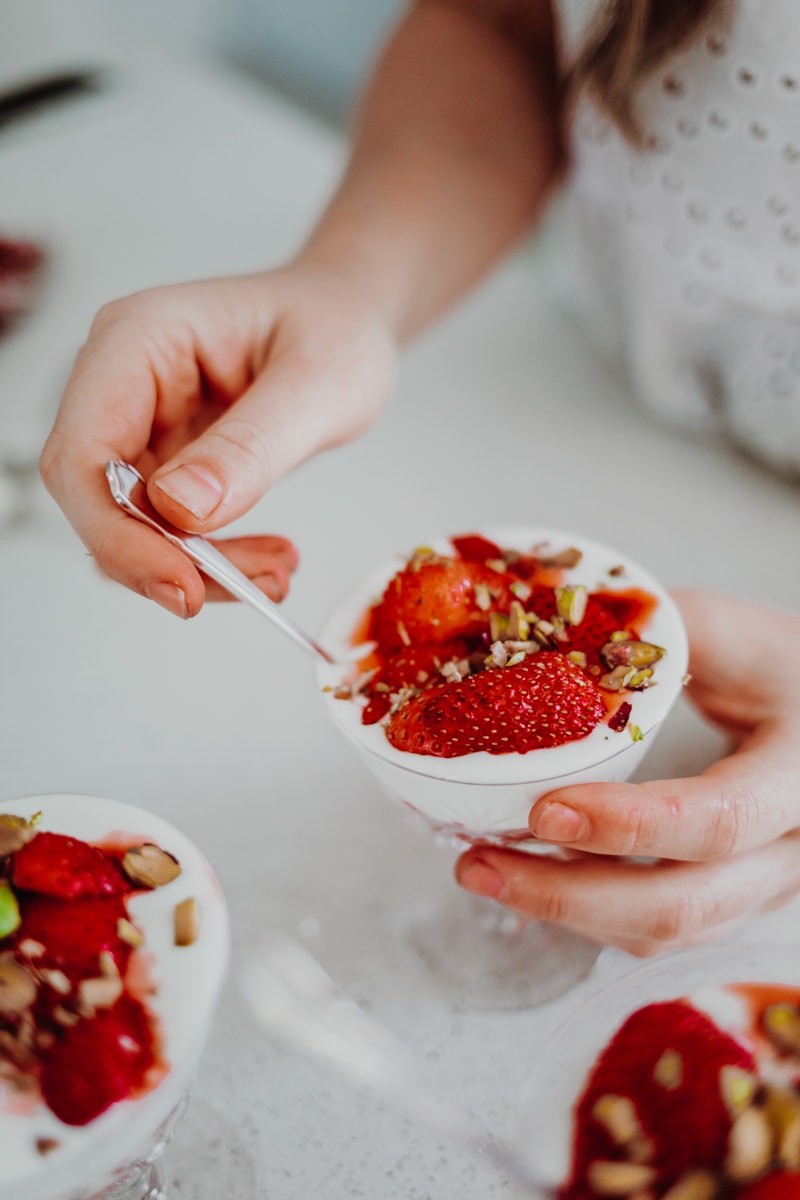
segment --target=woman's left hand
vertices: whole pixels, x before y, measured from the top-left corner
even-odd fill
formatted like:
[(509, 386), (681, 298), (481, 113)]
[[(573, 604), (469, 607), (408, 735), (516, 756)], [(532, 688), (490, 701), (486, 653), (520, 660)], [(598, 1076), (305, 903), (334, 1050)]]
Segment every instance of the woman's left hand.
[[(456, 879), (467, 890), (492, 897), (523, 915), (567, 926), (590, 939), (643, 957), (711, 940), (750, 915), (783, 905), (800, 890), (800, 618), (721, 594), (683, 590), (675, 595), (689, 631), (691, 680), (687, 692), (703, 715), (732, 735), (733, 753), (692, 778), (631, 784), (585, 784), (557, 790), (540, 799), (530, 812), (529, 827), (537, 840), (562, 847), (567, 853), (562, 858), (533, 855), (483, 844), (470, 849), (456, 862)], [(635, 855), (663, 860), (650, 864), (623, 861)]]

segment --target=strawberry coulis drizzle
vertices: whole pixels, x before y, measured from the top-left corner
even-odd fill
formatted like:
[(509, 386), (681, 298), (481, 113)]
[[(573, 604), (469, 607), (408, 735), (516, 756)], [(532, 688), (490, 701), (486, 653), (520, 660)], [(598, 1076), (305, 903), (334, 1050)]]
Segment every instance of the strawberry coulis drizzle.
[[(119, 1100), (139, 1097), (155, 1089), (170, 1069), (163, 1052), (163, 1033), (160, 1022), (147, 1004), (155, 989), (152, 956), (124, 940), (119, 934), (119, 920), (130, 921), (128, 899), (144, 891), (127, 880), (120, 865), (126, 851), (149, 840), (124, 833), (93, 844), (51, 833), (38, 833), (24, 846), (6, 859), (0, 881), (14, 890), (22, 919), (16, 930), (0, 941), (0, 955), (9, 953), (37, 982), (36, 997), (23, 1013), (0, 1012), (0, 1066), (6, 1075), (2, 1106), (5, 1111), (33, 1113), (42, 1101), (67, 1125), (86, 1125)], [(111, 955), (120, 978), (121, 990), (113, 1003), (82, 1014), (76, 998), (82, 981), (103, 977), (102, 953)], [(71, 857), (76, 868), (73, 877), (67, 873)]]

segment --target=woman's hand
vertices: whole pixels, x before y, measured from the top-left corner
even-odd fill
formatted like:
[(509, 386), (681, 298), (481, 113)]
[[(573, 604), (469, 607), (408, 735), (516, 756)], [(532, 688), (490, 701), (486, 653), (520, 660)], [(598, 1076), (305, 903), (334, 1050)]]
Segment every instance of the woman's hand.
[[(747, 916), (783, 905), (800, 890), (800, 619), (727, 596), (699, 591), (682, 591), (676, 595), (688, 628), (691, 650), (689, 695), (703, 714), (732, 735), (734, 752), (693, 778), (632, 784), (586, 784), (555, 791), (539, 800), (528, 818), (531, 831), (540, 841), (564, 847), (567, 858), (543, 857), (482, 845), (465, 852), (456, 865), (457, 880), (466, 889), (493, 897), (522, 914), (565, 925), (593, 940), (643, 957), (712, 939)], [(624, 861), (631, 855), (663, 859), (653, 865)]]
[[(395, 341), (373, 308), (343, 276), (298, 266), (269, 273), (153, 289), (110, 304), (99, 313), (79, 357), (42, 457), (42, 477), (103, 572), (182, 617), (196, 615), (205, 599), (227, 595), (158, 534), (123, 514), (109, 494), (103, 468), (108, 459), (131, 461), (148, 480), (148, 496), (159, 512), (183, 529), (208, 535), (244, 513), (287, 472), (314, 453), (355, 437), (373, 421), (388, 397), (394, 372)], [(270, 598), (282, 600), (298, 558), (292, 544), (281, 537), (236, 538), (219, 545)]]

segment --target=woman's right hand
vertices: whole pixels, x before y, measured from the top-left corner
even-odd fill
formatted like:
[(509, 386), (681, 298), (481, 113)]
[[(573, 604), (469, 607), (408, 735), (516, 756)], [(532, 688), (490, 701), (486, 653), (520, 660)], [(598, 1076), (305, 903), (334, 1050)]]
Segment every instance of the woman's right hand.
[[(367, 299), (343, 276), (297, 264), (272, 272), (147, 290), (108, 305), (99, 312), (79, 356), (40, 462), (44, 481), (103, 572), (182, 617), (196, 615), (206, 598), (224, 598), (223, 591), (202, 576), (184, 555), (153, 531), (123, 514), (108, 492), (103, 466), (110, 458), (130, 461), (148, 480), (148, 497), (161, 514), (182, 529), (208, 535), (241, 515), (291, 469), (315, 453), (354, 438), (372, 424), (390, 393), (396, 358), (395, 337)], [(283, 599), (297, 556), (292, 544), (277, 536), (230, 539), (219, 546), (272, 599)]]

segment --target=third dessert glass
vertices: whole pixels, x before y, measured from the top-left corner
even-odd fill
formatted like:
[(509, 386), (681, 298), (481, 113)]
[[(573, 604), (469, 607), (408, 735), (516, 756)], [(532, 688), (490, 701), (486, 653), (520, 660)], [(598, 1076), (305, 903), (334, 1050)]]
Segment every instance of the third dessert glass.
[(800, 960), (792, 944), (744, 941), (683, 951), (637, 966), (587, 996), (538, 1049), (521, 1100), (514, 1141), (563, 1200), (592, 1200), (603, 1196), (650, 1195), (672, 1200), (711, 1200), (714, 1196), (752, 1200), (795, 1200), (800, 1193)]
[[(442, 839), (462, 850), (465, 843), (487, 841), (541, 851), (528, 832), (528, 814), (535, 801), (555, 788), (581, 782), (625, 780), (636, 770), (682, 687), (688, 660), (687, 638), (678, 610), (661, 584), (619, 551), (560, 530), (516, 526), (440, 540), (371, 571), (332, 613), (320, 638), (335, 657), (352, 662), (354, 646), (365, 643), (365, 652), (354, 667), (320, 665), (318, 672), (328, 710), (337, 727), (352, 741), (383, 791), (425, 819)], [(541, 924), (522, 924), (492, 902), (456, 894), (451, 913), (412, 922), (408, 934), (419, 952), (461, 999), (492, 1007), (518, 1007), (554, 998), (589, 971), (598, 950), (573, 934)]]

